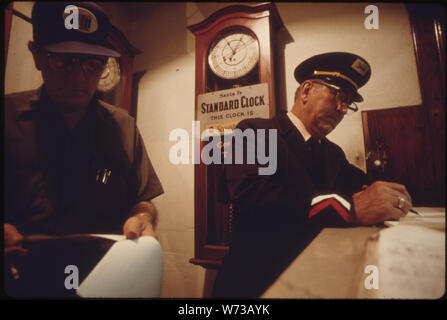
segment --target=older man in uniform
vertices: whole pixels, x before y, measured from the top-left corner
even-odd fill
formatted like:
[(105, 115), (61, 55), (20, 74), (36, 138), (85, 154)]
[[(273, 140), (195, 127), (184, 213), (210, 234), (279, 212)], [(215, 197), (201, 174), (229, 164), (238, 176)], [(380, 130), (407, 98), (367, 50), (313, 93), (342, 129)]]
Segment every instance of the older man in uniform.
[[(6, 287), (7, 294), (21, 296), (64, 296), (73, 294), (64, 288), (64, 267), (68, 264), (78, 264), (80, 273), (86, 275), (89, 270), (100, 258), (91, 244), (84, 248), (70, 247), (69, 253), (62, 247), (51, 245), (28, 250), (23, 244), (28, 235), (40, 234), (63, 235), (77, 233), (124, 233), (127, 238), (135, 238), (144, 235), (155, 236), (157, 212), (150, 200), (164, 192), (149, 159), (135, 120), (123, 110), (100, 101), (96, 90), (108, 58), (120, 56), (106, 40), (110, 25), (108, 18), (99, 5), (87, 2), (69, 3), (35, 3), (32, 11), (33, 41), (29, 41), (29, 48), (33, 55), (36, 68), (41, 71), (44, 83), (38, 90), (13, 94), (5, 97), (5, 195), (4, 232)], [(65, 24), (68, 15), (74, 12), (78, 15), (78, 26)], [(75, 5), (76, 11), (66, 11), (67, 5)]]
[[(356, 103), (364, 100), (357, 90), (368, 82), (371, 75), (370, 65), (360, 56), (343, 52), (332, 52), (314, 56), (301, 63), (296, 69), (294, 75), (300, 85), (296, 92), (294, 107), (287, 113), (281, 113), (272, 119), (246, 119), (237, 126), (241, 129), (277, 129), (277, 169), (274, 175), (258, 175), (259, 165), (226, 165), (226, 175), (229, 193), (235, 209), (232, 241), (229, 254), (224, 260), (216, 280), (213, 293), (214, 297), (259, 297), (264, 291), (323, 228), (328, 226), (343, 227), (358, 225), (373, 225), (388, 219), (399, 219), (411, 209), (411, 198), (404, 186), (396, 183), (378, 181), (371, 184), (364, 172), (349, 163), (340, 147), (325, 138), (340, 122), (349, 109), (357, 111)], [(235, 141), (248, 148), (246, 141)], [(267, 134), (265, 145), (269, 141)]]

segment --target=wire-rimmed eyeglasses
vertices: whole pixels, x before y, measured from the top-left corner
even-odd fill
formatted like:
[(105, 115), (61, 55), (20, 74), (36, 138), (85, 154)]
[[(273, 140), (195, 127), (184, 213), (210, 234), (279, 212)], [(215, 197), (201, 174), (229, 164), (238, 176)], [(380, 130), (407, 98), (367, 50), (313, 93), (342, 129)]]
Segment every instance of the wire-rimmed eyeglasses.
[(102, 71), (108, 59), (107, 57), (88, 55), (67, 54), (63, 53), (58, 53), (46, 52), (46, 56), (50, 67), (57, 70), (65, 70), (71, 67), (76, 63), (79, 63), (84, 71), (88, 73), (98, 73)]
[(317, 80), (313, 79), (310, 81), (318, 83), (325, 86), (329, 88), (332, 94), (335, 96), (336, 102), (342, 106), (342, 108), (346, 108), (348, 112), (349, 111), (357, 112), (358, 111), (358, 107), (355, 102), (350, 99), (349, 98), (349, 97), (342, 89), (337, 86), (330, 84), (327, 83), (321, 80)]

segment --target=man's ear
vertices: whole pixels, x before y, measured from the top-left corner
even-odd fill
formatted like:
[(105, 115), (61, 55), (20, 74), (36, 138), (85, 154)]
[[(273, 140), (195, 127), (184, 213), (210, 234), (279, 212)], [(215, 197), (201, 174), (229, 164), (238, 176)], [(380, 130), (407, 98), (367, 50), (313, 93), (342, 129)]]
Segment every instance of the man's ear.
[(32, 54), (34, 59), (35, 65), (37, 70), (42, 70), (42, 54), (40, 49), (33, 41), (29, 41), (28, 43), (28, 47)]
[(301, 85), (302, 88), (299, 94), (299, 97), (303, 103), (306, 103), (308, 100), (311, 88), (313, 87), (313, 83), (309, 80), (305, 80)]

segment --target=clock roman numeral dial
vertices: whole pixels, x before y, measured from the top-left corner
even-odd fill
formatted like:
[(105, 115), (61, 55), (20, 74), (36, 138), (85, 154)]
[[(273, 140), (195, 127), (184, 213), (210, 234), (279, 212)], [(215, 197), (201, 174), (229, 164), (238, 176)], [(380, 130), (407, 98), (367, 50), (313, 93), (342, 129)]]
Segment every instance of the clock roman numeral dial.
[(259, 44), (257, 39), (250, 34), (239, 31), (233, 31), (233, 32), (217, 38), (215, 42), (211, 45), (208, 57), (208, 62), (211, 69), (218, 77), (225, 79), (237, 79), (247, 74), (255, 67), (259, 60)]

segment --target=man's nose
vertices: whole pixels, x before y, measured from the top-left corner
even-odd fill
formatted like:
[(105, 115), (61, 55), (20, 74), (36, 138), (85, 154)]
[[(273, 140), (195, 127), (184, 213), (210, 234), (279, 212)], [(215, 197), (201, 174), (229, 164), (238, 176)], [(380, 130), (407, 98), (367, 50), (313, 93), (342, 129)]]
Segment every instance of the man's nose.
[(346, 102), (338, 102), (337, 105), (337, 110), (343, 114), (343, 117), (348, 111), (348, 106)]
[(69, 66), (67, 73), (69, 79), (77, 79), (85, 81), (87, 78), (87, 76), (81, 61), (77, 60), (76, 61), (72, 61), (72, 62)]

